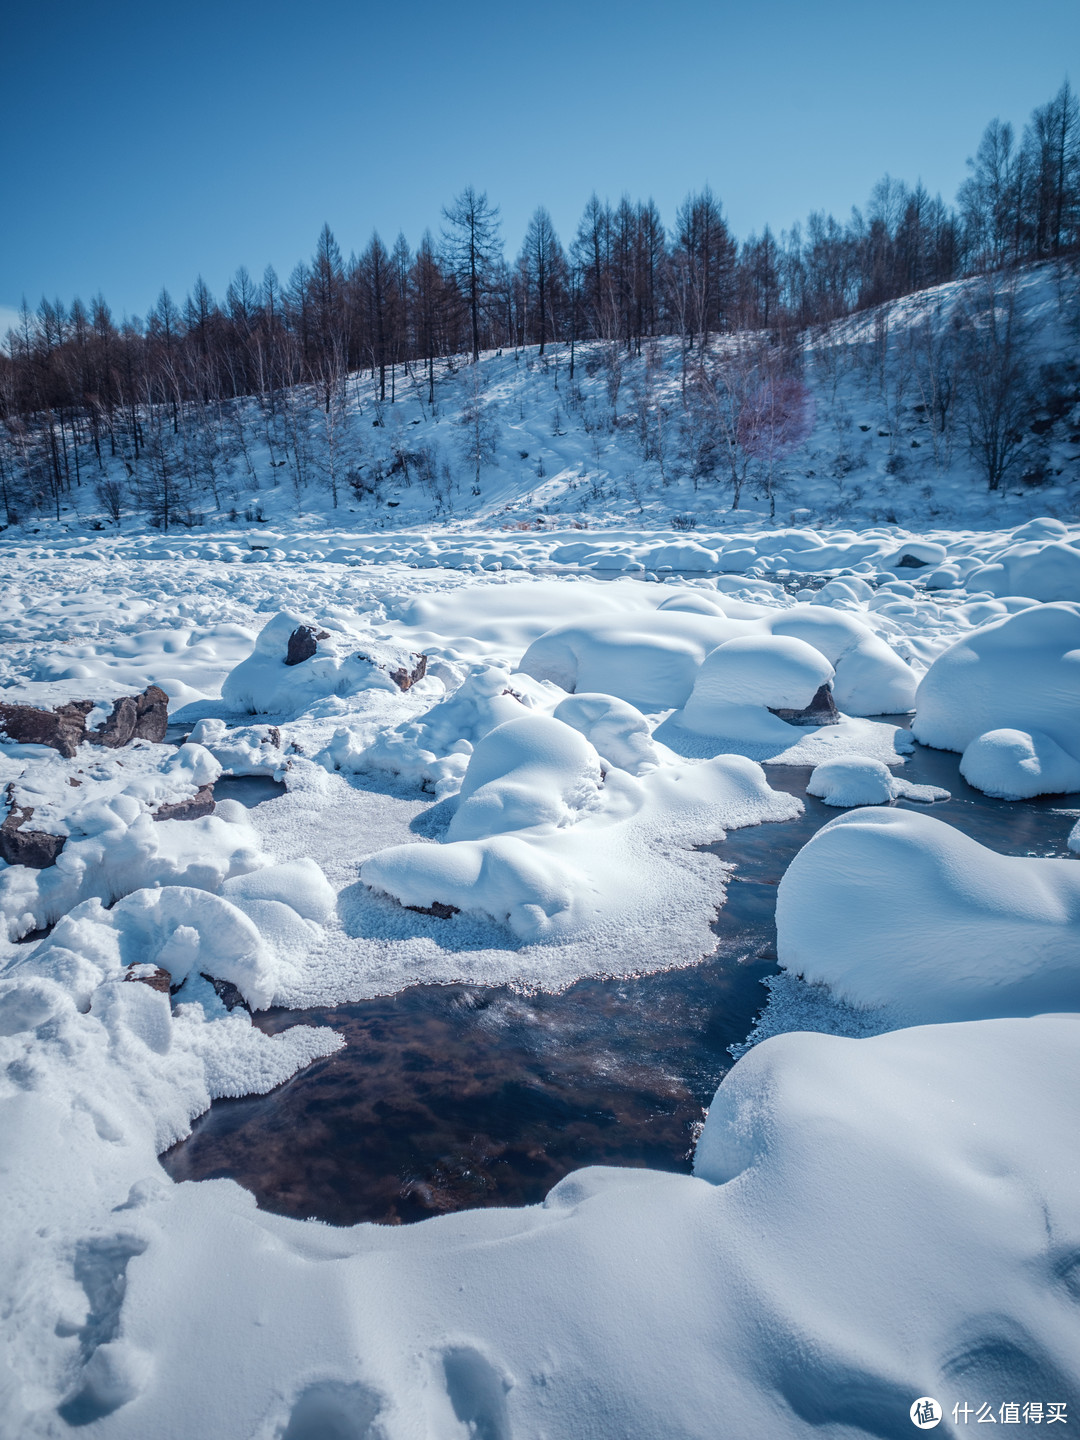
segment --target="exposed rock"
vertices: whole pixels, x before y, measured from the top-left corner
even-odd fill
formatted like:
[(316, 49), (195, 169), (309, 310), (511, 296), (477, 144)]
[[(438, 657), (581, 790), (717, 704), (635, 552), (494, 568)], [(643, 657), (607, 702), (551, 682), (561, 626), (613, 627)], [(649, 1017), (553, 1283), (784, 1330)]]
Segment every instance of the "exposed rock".
[(87, 714), (94, 708), (93, 701), (80, 701), (58, 706), (52, 711), (22, 704), (0, 704), (0, 730), (14, 743), (44, 745), (57, 750), (67, 759), (74, 758), (79, 745), (85, 737), (85, 722)]
[(168, 725), (168, 695), (157, 685), (149, 685), (142, 693), (134, 697), (137, 711), (135, 737), (156, 743), (164, 741)]
[(301, 625), (290, 635), (284, 664), (292, 666), (302, 663), (316, 654), (318, 640), (329, 638), (328, 632), (316, 630), (309, 626)]
[(401, 691), (405, 692), (415, 683), (426, 676), (427, 662), (427, 655), (414, 653), (411, 657), (417, 663), (410, 669), (403, 665), (387, 672), (390, 677)]
[(212, 785), (207, 785), (200, 788), (193, 797), (180, 801), (163, 804), (152, 814), (155, 821), (167, 820), (193, 820), (213, 813), (216, 803), (214, 798)]
[(426, 915), (445, 920), (460, 912), (458, 907), (443, 902), (435, 901), (430, 907), (408, 906), (402, 907), (416, 913)]
[(12, 800), (8, 814), (0, 828), (0, 857), (10, 865), (21, 865), (41, 870), (52, 865), (65, 846), (66, 836), (21, 828), (32, 816), (35, 808), (31, 806), (19, 807)]
[(896, 567), (897, 569), (906, 568), (912, 569), (925, 568), (928, 562), (925, 561), (910, 553), (906, 553), (899, 561)]
[(114, 703), (112, 712), (104, 724), (87, 733), (85, 738), (91, 742), (110, 748), (118, 748), (138, 737), (158, 744), (164, 740), (168, 723), (168, 696), (157, 685), (149, 685), (146, 690), (135, 696), (118, 698)]
[(140, 974), (132, 973), (138, 970), (147, 970), (152, 968), (145, 964), (129, 965), (124, 976), (124, 981), (142, 983), (159, 992), (168, 995), (172, 992), (172, 978), (169, 972), (159, 967), (153, 967), (150, 974)]
[(115, 701), (110, 715), (105, 723), (86, 733), (86, 738), (92, 743), (111, 748), (118, 748), (127, 744), (134, 738), (138, 716), (137, 705), (134, 697), (121, 697)]
[(841, 721), (842, 717), (835, 705), (830, 685), (826, 684), (820, 687), (814, 695), (809, 705), (803, 709), (771, 709), (771, 713), (791, 725), (801, 727), (814, 727), (837, 724)]
[(238, 1006), (250, 1012), (250, 1007), (237, 987), (231, 982), (216, 978), (204, 972), (200, 972), (203, 978), (209, 982), (217, 995), (226, 1007), (230, 1011)]
[(86, 731), (86, 718), (96, 705), (92, 700), (73, 701), (49, 710), (23, 704), (0, 704), (0, 731), (16, 743), (44, 745), (57, 750), (67, 759), (74, 758), (79, 745), (85, 741), (116, 749), (138, 737), (160, 744), (166, 734), (168, 697), (159, 687), (152, 685), (139, 695), (117, 699), (106, 722), (92, 731)]

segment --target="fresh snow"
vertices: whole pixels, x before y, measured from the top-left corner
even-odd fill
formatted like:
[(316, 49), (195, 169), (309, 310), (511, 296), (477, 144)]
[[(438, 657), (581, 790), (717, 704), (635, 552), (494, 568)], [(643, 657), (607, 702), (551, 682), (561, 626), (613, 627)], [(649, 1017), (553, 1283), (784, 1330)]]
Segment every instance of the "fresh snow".
[[(1080, 1057), (1075, 1013), (1080, 1010), (1080, 869), (1074, 860), (1002, 856), (897, 798), (934, 802), (944, 793), (903, 779), (912, 738), (961, 753), (967, 780), (999, 795), (1077, 787), (1080, 612), (1065, 550), (1080, 556), (1080, 527), (1025, 513), (999, 531), (726, 526), (683, 534), (619, 523), (601, 531), (414, 528), (383, 535), (303, 522), (248, 537), (39, 534), (0, 540), (0, 683), (5, 701), (98, 704), (161, 684), (181, 745), (82, 746), (76, 758), (0, 740), (0, 781), (65, 847), (54, 867), (0, 866), (0, 1162), (5, 1222), (0, 1254), (0, 1436), (223, 1437), (281, 1440), (437, 1437), (908, 1434), (914, 1398), (1074, 1401), (1080, 1392), (1076, 1183)], [(398, 1230), (302, 1223), (264, 1213), (231, 1181), (173, 1185), (156, 1160), (217, 1097), (265, 1093), (342, 1042), (326, 1025), (262, 1034), (241, 1005), (321, 1006), (450, 979), (559, 989), (580, 978), (694, 964), (717, 945), (711, 924), (725, 900), (727, 831), (794, 818), (802, 802), (770, 784), (771, 765), (815, 767), (807, 791), (848, 810), (813, 836), (781, 880), (777, 915), (782, 994), (805, 1028), (846, 1028), (847, 1034), (780, 1033), (749, 1048), (718, 1088), (689, 1176), (591, 1167), (571, 1174), (537, 1207), (466, 1212)], [(277, 777), (285, 792), (249, 811), (231, 799), (200, 820), (153, 820), (158, 805), (189, 798), (221, 773)], [(771, 712), (801, 708), (828, 684), (841, 723), (798, 727)], [(313, 630), (314, 654), (286, 666), (290, 635)], [(392, 676), (424, 655), (427, 672), (404, 690)]]

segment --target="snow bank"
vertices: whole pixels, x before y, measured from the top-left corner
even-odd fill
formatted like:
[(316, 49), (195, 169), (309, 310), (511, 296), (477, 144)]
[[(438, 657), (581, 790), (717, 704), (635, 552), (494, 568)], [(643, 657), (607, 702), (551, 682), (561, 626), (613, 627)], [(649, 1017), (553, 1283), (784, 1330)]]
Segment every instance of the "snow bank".
[[(2, 1283), (14, 1302), (2, 1321), (12, 1357), (0, 1380), (0, 1434), (20, 1440), (56, 1432), (57, 1411), (113, 1440), (179, 1440), (222, 1432), (262, 1437), (465, 1435), (715, 1436), (720, 1395), (724, 1434), (808, 1440), (831, 1431), (900, 1436), (910, 1431), (909, 1406), (922, 1393), (998, 1406), (1023, 1396), (1070, 1401), (1080, 1384), (1080, 1340), (1073, 1288), (1080, 1048), (1075, 1017), (1000, 1020), (906, 1030), (862, 1041), (799, 1033), (765, 1041), (730, 1070), (712, 1103), (692, 1176), (594, 1167), (571, 1173), (538, 1207), (464, 1212), (416, 1226), (335, 1228), (258, 1212), (245, 1192), (224, 1181), (172, 1186), (154, 1163), (154, 1148), (180, 1132), (211, 1090), (214, 1049), (227, 1036), (237, 1055), (234, 1074), (260, 1083), (331, 1047), (337, 1037), (299, 1028), (269, 1039), (200, 1000), (173, 1016), (169, 1050), (155, 1050), (118, 1014), (59, 1010), (36, 1039), (40, 1063), (19, 1087), (0, 1083), (6, 1159), (18, 1187), (7, 1221)], [(4, 1060), (19, 1054), (27, 1032), (0, 1041)]]
[(944, 1021), (1080, 1009), (1080, 961), (1075, 940), (1080, 917), (1080, 868), (1072, 860), (1000, 856), (941, 821), (913, 811), (865, 809), (837, 818), (817, 833), (797, 855), (780, 882), (776, 912), (779, 960), (784, 969), (830, 986), (841, 1000), (867, 1007), (885, 1007), (909, 1022)]
[(807, 793), (834, 807), (852, 807), (885, 804), (900, 798), (924, 802), (950, 799), (950, 792), (939, 787), (915, 784), (892, 774), (885, 763), (866, 757), (851, 757), (827, 761), (815, 767), (807, 784)]

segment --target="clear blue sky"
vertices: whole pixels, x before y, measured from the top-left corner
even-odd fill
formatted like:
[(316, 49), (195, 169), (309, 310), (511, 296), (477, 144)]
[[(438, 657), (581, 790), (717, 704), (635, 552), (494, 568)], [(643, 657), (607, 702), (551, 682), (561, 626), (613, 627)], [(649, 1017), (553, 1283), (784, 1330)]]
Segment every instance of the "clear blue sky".
[(297, 260), (309, 256), (325, 219), (345, 252), (362, 248), (376, 227), (389, 245), (400, 228), (413, 244), (454, 194), (470, 182), (501, 206), (508, 252), (516, 251), (531, 210), (544, 203), (567, 241), (589, 194), (654, 196), (668, 224), (685, 192), (710, 182), (740, 237), (768, 223), (778, 230), (817, 207), (845, 216), (884, 171), (952, 197), (985, 123), (996, 114), (1018, 126), (1067, 76), (1080, 81), (1080, 0), (914, 0), (888, 5), (878, 0), (551, 0), (530, 5), (477, 0), (299, 4), (283, 0), (14, 2), (2, 9), (0, 308), (103, 291), (117, 313), (144, 313), (164, 284), (180, 299), (200, 272), (218, 295), (241, 263), (258, 278), (269, 261), (284, 278)]

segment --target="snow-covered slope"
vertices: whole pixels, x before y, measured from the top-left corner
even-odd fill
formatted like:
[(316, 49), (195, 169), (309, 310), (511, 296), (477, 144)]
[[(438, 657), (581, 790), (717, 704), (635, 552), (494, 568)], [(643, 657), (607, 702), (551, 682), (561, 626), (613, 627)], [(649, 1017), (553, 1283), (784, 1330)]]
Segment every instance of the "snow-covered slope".
[[(252, 528), (395, 530), (433, 522), (450, 529), (671, 527), (711, 530), (722, 524), (956, 526), (1011, 527), (1037, 514), (1073, 518), (1080, 498), (1080, 381), (1075, 362), (1080, 293), (1076, 272), (1045, 264), (1022, 271), (1016, 287), (1016, 343), (1022, 347), (1021, 447), (1014, 467), (993, 495), (970, 450), (956, 324), (967, 308), (986, 304), (983, 280), (963, 281), (920, 292), (794, 341), (792, 360), (807, 388), (808, 433), (770, 451), (769, 462), (742, 454), (745, 483), (737, 513), (725, 441), (693, 410), (693, 381), (702, 358), (675, 338), (660, 338), (636, 353), (597, 341), (575, 346), (573, 378), (567, 345), (484, 353), (475, 368), (460, 357), (440, 364), (431, 400), (426, 375), (398, 372), (385, 401), (366, 371), (348, 377), (342, 402), (329, 417), (315, 393), (299, 390), (290, 399), (291, 430), (281, 431), (281, 408), (250, 399), (226, 403), (209, 419), (190, 416), (190, 425), (207, 424), (207, 465), (179, 447), (172, 460), (173, 530), (227, 529), (245, 548)], [(88, 445), (83, 486), (70, 492), (59, 522), (40, 513), (14, 528), (44, 534), (110, 524), (97, 496), (96, 481), (109, 477), (124, 496), (122, 530), (144, 533), (156, 491), (152, 457), (123, 443), (102, 474)], [(707, 363), (714, 366), (765, 337), (716, 339)], [(169, 423), (160, 444), (181, 446)]]

